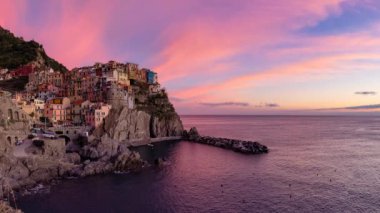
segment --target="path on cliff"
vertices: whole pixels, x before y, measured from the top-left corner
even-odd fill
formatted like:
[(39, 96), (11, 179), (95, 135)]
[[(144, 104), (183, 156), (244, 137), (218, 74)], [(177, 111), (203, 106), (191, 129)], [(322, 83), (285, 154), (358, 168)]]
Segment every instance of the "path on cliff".
[(132, 146), (139, 146), (146, 145), (151, 143), (155, 143), (165, 141), (181, 140), (182, 138), (182, 136), (170, 136), (168, 137), (161, 137), (153, 138), (141, 139), (129, 140), (128, 143)]

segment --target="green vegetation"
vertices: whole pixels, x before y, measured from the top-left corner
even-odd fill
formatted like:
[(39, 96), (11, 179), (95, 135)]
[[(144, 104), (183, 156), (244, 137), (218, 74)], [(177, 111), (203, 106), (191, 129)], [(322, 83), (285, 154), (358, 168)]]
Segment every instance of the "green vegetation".
[(27, 42), (22, 39), (24, 38), (19, 38), (15, 36), (10, 32), (0, 27), (0, 68), (7, 68), (11, 70), (18, 68), (31, 62), (36, 60), (39, 53), (46, 63), (44, 65), (48, 66), (54, 69), (54, 70), (58, 70), (64, 72), (68, 69), (58, 62), (51, 58), (47, 56), (42, 46), (38, 43), (32, 40)]
[(40, 148), (44, 147), (45, 143), (43, 140), (33, 140), (33, 145), (39, 148)]
[(21, 78), (7, 80), (3, 81), (0, 81), (0, 88), (6, 91), (13, 92), (19, 92), (24, 90), (25, 88), (25, 86), (28, 82), (28, 77), (19, 77)]
[(153, 94), (149, 94), (149, 89), (148, 85), (140, 84), (142, 85), (136, 85), (139, 87), (139, 91), (136, 94), (136, 98), (135, 103), (137, 107), (138, 110), (144, 111), (148, 113), (153, 116), (155, 116), (161, 119), (169, 119), (176, 115), (175, 109), (173, 105), (170, 103), (167, 92), (163, 88), (159, 93)]

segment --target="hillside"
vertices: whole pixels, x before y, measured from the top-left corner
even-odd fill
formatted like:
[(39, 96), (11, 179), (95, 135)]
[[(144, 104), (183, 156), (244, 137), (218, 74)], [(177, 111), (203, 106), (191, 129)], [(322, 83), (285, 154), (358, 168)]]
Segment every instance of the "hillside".
[(44, 66), (48, 66), (52, 68), (63, 72), (67, 71), (66, 67), (55, 60), (49, 57), (44, 50), (42, 45), (34, 41), (24, 41), (24, 38), (16, 37), (14, 34), (0, 26), (0, 68), (6, 68), (10, 70), (18, 68), (24, 65), (30, 64), (34, 64), (38, 67)]

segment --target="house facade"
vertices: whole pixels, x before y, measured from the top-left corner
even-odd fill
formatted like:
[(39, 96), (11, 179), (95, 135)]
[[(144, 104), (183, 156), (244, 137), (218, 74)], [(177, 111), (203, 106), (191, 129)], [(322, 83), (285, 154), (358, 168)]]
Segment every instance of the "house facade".
[(67, 120), (71, 120), (71, 118), (70, 114), (71, 108), (70, 99), (66, 97), (62, 98), (55, 98), (48, 100), (44, 108), (44, 113), (45, 117), (49, 118), (50, 121), (55, 124), (58, 123), (63, 123)]

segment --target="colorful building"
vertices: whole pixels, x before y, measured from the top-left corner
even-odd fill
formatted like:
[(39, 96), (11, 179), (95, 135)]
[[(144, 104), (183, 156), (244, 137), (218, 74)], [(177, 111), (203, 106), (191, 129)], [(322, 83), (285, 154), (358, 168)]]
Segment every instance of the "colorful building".
[(79, 100), (72, 102), (71, 107), (71, 116), (72, 124), (75, 125), (80, 125), (84, 123), (84, 115), (82, 113), (82, 107), (83, 100)]
[(104, 122), (105, 119), (108, 115), (112, 107), (110, 106), (112, 105), (105, 104), (101, 104), (95, 109), (95, 113), (94, 122), (95, 120), (94, 126), (97, 127)]
[(45, 117), (49, 118), (50, 121), (55, 124), (58, 123), (63, 123), (68, 120), (71, 120), (70, 113), (71, 115), (71, 108), (70, 99), (66, 97), (62, 98), (54, 98), (50, 100), (48, 100), (46, 104), (44, 109), (44, 113)]
[(35, 109), (34, 110), (36, 115), (35, 116), (35, 117), (39, 117), (43, 116), (45, 107), (45, 100), (36, 98), (35, 100), (34, 98), (34, 105)]
[(102, 103), (85, 103), (81, 106), (83, 106), (84, 116), (84, 118), (86, 125), (91, 126), (96, 128), (97, 127), (104, 122), (104, 120), (108, 115), (112, 107), (111, 105)]
[(138, 78), (138, 73), (139, 69), (138, 68), (138, 64), (128, 63), (126, 65), (127, 72), (128, 70), (128, 75), (130, 80), (137, 80)]
[(146, 74), (147, 78), (147, 83), (150, 84), (156, 84), (157, 82), (157, 77), (158, 79), (157, 74), (157, 73), (151, 70), (147, 69), (146, 68), (147, 76)]
[(29, 76), (30, 73), (33, 73), (34, 69), (34, 66), (32, 65), (26, 65), (24, 66), (23, 66), (19, 68), (12, 71), (11, 70), (11, 74), (13, 78), (18, 77), (25, 77)]

